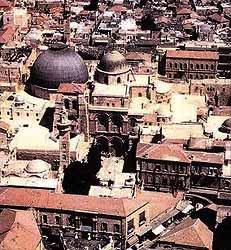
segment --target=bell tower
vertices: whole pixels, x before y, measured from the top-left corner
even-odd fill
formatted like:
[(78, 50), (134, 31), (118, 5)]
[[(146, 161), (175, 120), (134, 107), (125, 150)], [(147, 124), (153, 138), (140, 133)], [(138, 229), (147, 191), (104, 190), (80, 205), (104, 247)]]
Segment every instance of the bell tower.
[(60, 159), (59, 170), (59, 174), (62, 175), (70, 163), (70, 122), (68, 119), (67, 112), (64, 110), (62, 110), (60, 114), (60, 116), (59, 120), (57, 124), (57, 128), (59, 132), (59, 147)]

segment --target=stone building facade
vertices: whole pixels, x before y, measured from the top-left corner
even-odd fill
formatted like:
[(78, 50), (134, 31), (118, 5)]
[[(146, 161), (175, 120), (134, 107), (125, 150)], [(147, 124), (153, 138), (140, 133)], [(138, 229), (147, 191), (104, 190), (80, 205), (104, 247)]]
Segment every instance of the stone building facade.
[(5, 193), (0, 195), (0, 209), (9, 208), (17, 209), (20, 203), (20, 209), (34, 208), (37, 222), (41, 229), (50, 231), (54, 235), (72, 236), (76, 238), (90, 240), (105, 241), (110, 242), (110, 237), (113, 241), (115, 246), (117, 245), (120, 249), (125, 249), (131, 245), (134, 245), (138, 240), (136, 234), (140, 228), (150, 222), (149, 207), (149, 202), (143, 200), (106, 198), (51, 193), (44, 190), (7, 188)]
[(162, 74), (166, 75), (169, 79), (176, 79), (176, 78), (189, 80), (192, 79), (211, 79), (216, 78), (218, 62), (219, 57), (217, 52), (205, 51), (193, 51), (179, 50), (175, 51), (171, 50), (168, 50), (162, 60), (159, 67), (161, 72), (161, 66), (163, 66)]
[(231, 101), (230, 97), (231, 93), (230, 85), (231, 83), (230, 79), (204, 79), (203, 81), (193, 80), (191, 81), (190, 88), (190, 94), (197, 95), (204, 95), (207, 97), (207, 101), (208, 105), (215, 106), (229, 106), (231, 105)]
[(230, 177), (222, 175), (223, 168), (228, 164), (224, 152), (224, 147), (222, 152), (218, 153), (202, 151), (186, 150), (181, 147), (183, 146), (168, 144), (148, 144), (138, 143), (137, 148), (137, 175), (141, 184), (145, 189), (154, 190), (163, 190), (173, 192), (177, 192), (177, 190), (186, 190), (195, 191), (200, 193), (213, 191), (215, 195), (226, 193), (231, 191)]

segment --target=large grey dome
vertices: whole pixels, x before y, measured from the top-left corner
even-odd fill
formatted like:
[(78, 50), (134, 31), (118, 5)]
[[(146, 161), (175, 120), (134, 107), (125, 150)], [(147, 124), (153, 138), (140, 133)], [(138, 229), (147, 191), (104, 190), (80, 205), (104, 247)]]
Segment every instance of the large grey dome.
[(37, 85), (44, 88), (53, 89), (57, 89), (60, 83), (69, 83), (73, 82), (80, 83), (86, 83), (88, 80), (88, 72), (87, 67), (84, 62), (82, 58), (75, 52), (69, 48), (64, 44), (57, 44), (44, 52), (40, 54), (34, 63), (31, 69), (30, 78), (30, 84)]

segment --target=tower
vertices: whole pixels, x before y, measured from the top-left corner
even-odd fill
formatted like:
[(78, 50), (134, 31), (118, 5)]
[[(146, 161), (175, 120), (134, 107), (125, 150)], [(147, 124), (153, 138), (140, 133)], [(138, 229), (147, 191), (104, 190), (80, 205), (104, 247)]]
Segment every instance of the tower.
[(63, 173), (68, 166), (70, 162), (70, 122), (68, 119), (67, 114), (65, 110), (62, 110), (61, 114), (60, 112), (60, 118), (57, 124), (58, 132), (59, 130), (59, 144), (60, 160), (59, 171), (59, 175), (63, 175)]

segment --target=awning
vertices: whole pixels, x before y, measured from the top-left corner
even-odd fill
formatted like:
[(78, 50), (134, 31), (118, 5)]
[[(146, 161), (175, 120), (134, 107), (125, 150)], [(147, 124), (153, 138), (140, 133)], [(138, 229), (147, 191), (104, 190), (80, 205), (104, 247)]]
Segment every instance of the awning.
[(157, 226), (156, 228), (152, 229), (152, 231), (156, 236), (163, 232), (166, 228), (161, 224), (162, 225)]
[(188, 213), (193, 209), (195, 208), (190, 204), (186, 206), (182, 211), (182, 213), (187, 214)]
[(143, 225), (137, 230), (136, 235), (138, 235), (140, 238), (142, 236), (151, 230), (152, 230), (152, 227), (149, 225)]
[(138, 237), (135, 235), (133, 236), (127, 240), (127, 243), (130, 245), (128, 246), (132, 246), (138, 242)]

